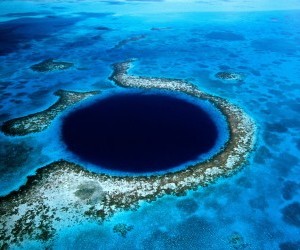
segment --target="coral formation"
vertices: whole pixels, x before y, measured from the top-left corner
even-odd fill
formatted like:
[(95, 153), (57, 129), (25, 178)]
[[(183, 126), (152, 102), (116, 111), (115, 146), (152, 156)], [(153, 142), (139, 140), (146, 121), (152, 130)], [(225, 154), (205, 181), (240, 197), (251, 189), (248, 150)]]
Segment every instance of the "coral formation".
[(244, 75), (239, 73), (227, 72), (220, 72), (215, 75), (217, 79), (218, 78), (223, 80), (227, 80), (242, 81), (244, 79)]
[(119, 223), (117, 224), (113, 227), (113, 231), (116, 233), (120, 234), (122, 237), (126, 237), (127, 233), (133, 229), (133, 227), (131, 224), (130, 226), (123, 223)]
[(296, 227), (300, 228), (300, 203), (298, 202), (293, 202), (285, 207), (281, 210), (283, 217), (283, 219), (287, 224), (292, 225)]
[(1, 126), (1, 130), (7, 135), (20, 136), (26, 135), (32, 133), (40, 132), (44, 130), (49, 127), (54, 118), (67, 108), (83, 100), (100, 93), (99, 91), (83, 92), (66, 91), (62, 90), (58, 90), (54, 94), (60, 98), (51, 106), (45, 110), (32, 114), (22, 117), (17, 118), (7, 121)]
[(146, 38), (146, 35), (138, 35), (136, 36), (130, 37), (126, 39), (122, 40), (115, 45), (114, 48), (115, 49), (119, 49), (121, 48), (127, 44), (131, 42), (138, 41), (142, 39)]
[(237, 232), (234, 232), (229, 238), (229, 243), (233, 249), (246, 249), (249, 245), (250, 244), (246, 244), (242, 235)]
[[(97, 174), (89, 171), (76, 164), (62, 160), (50, 164), (37, 170), (36, 175), (28, 177), (27, 183), (18, 190), (0, 199), (0, 248), (6, 244), (17, 243), (30, 239), (48, 240), (59, 230), (65, 226), (71, 226), (87, 219), (97, 220), (101, 222), (121, 210), (136, 209), (140, 201), (153, 201), (164, 195), (171, 194), (179, 196), (184, 194), (187, 190), (196, 189), (200, 186), (205, 186), (220, 177), (229, 176), (239, 169), (246, 160), (249, 152), (253, 149), (255, 138), (255, 125), (251, 118), (240, 109), (222, 98), (204, 93), (191, 84), (182, 80), (172, 79), (152, 78), (133, 76), (126, 74), (132, 62), (130, 61), (115, 64), (111, 78), (117, 84), (123, 87), (142, 88), (157, 88), (182, 92), (211, 102), (223, 113), (227, 120), (230, 134), (230, 139), (221, 151), (207, 160), (181, 170), (160, 175), (144, 176), (114, 176), (106, 174)], [(122, 234), (124, 226), (119, 226), (116, 230)], [(233, 237), (233, 244), (241, 241)]]
[(33, 71), (42, 72), (48, 72), (58, 70), (64, 70), (72, 67), (75, 65), (72, 63), (68, 62), (56, 61), (55, 63), (54, 59), (47, 59), (37, 64), (33, 65), (30, 67)]

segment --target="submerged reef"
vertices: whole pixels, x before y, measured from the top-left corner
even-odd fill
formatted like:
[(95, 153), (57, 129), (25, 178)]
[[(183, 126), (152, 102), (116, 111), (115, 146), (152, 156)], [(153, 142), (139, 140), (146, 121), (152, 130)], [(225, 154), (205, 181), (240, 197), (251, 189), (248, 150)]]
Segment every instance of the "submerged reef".
[(23, 117), (17, 118), (7, 121), (1, 126), (1, 130), (7, 135), (20, 136), (26, 135), (31, 133), (40, 132), (46, 129), (57, 115), (69, 107), (83, 100), (100, 93), (99, 91), (81, 92), (58, 90), (54, 94), (60, 98), (51, 106), (45, 110), (32, 114)]
[(231, 245), (232, 249), (236, 249), (237, 250), (241, 249), (245, 249), (250, 245), (246, 243), (245, 242), (243, 236), (237, 232), (233, 232), (235, 233), (232, 233), (228, 240), (229, 240), (229, 244)]
[(130, 37), (126, 39), (122, 40), (115, 45), (114, 48), (115, 49), (119, 49), (121, 48), (127, 44), (131, 42), (138, 41), (142, 39), (146, 38), (146, 35), (138, 35), (136, 36)]
[(283, 220), (287, 223), (287, 224), (295, 226), (299, 228), (300, 228), (300, 203), (298, 202), (293, 202), (282, 209)]
[(120, 223), (116, 224), (113, 228), (114, 233), (118, 233), (119, 234), (123, 237), (126, 237), (127, 233), (133, 229), (134, 227), (132, 225), (128, 225), (123, 223)]
[(226, 72), (220, 72), (216, 74), (215, 77), (223, 80), (229, 80), (242, 81), (244, 79), (244, 75), (240, 73)]
[(42, 72), (48, 72), (58, 70), (64, 70), (70, 68), (74, 66), (74, 64), (69, 62), (55, 62), (54, 59), (48, 59), (41, 62), (30, 67), (33, 71)]
[[(204, 93), (195, 86), (182, 80), (133, 76), (126, 74), (133, 61), (127, 61), (120, 63), (114, 64), (111, 79), (120, 86), (125, 87), (151, 89), (149, 88), (163, 89), (182, 92), (192, 96), (206, 100), (212, 103), (223, 113), (227, 120), (230, 137), (223, 149), (209, 159), (181, 170), (160, 175), (142, 176), (114, 176), (106, 174), (99, 174), (91, 172), (76, 164), (63, 160), (59, 160), (37, 170), (36, 175), (28, 177), (27, 183), (19, 189), (0, 199), (0, 248), (7, 244), (18, 243), (30, 239), (46, 241), (55, 235), (55, 233), (65, 227), (74, 225), (87, 220), (103, 221), (119, 211), (132, 209), (136, 209), (141, 201), (153, 201), (164, 195), (174, 195), (181, 196), (188, 190), (195, 190), (200, 186), (205, 186), (219, 178), (229, 176), (238, 170), (246, 160), (249, 152), (253, 149), (255, 141), (255, 125), (251, 118), (239, 108), (222, 98)], [(119, 232), (128, 231), (124, 226), (120, 226), (115, 229)], [(232, 244), (243, 243), (240, 239), (235, 237)]]

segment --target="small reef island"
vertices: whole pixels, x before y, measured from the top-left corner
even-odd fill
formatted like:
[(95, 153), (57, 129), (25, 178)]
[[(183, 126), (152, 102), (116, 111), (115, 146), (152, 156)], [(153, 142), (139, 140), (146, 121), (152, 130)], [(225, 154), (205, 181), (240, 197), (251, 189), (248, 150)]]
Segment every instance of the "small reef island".
[[(201, 186), (205, 186), (219, 178), (229, 176), (241, 168), (254, 146), (256, 130), (255, 123), (243, 110), (220, 97), (204, 93), (195, 86), (185, 81), (173, 79), (145, 77), (129, 75), (128, 71), (134, 60), (113, 64), (113, 73), (110, 78), (119, 86), (128, 88), (161, 89), (185, 94), (208, 101), (221, 111), (228, 123), (229, 139), (222, 149), (209, 159), (177, 171), (154, 175), (142, 176), (115, 176), (107, 174), (90, 172), (80, 165), (61, 159), (37, 170), (35, 175), (29, 176), (26, 184), (1, 199), (0, 206), (0, 249), (5, 249), (12, 244), (19, 244), (28, 240), (39, 240), (47, 242), (60, 230), (78, 223), (90, 220), (102, 222), (119, 211), (136, 209), (141, 201), (153, 201), (165, 195), (182, 195), (189, 190), (195, 190)], [(100, 92), (76, 93), (61, 92), (56, 93), (61, 97), (58, 102), (42, 112), (19, 118), (6, 122), (1, 128), (6, 135), (24, 135), (46, 129), (54, 118), (68, 107)], [(113, 229), (123, 235), (130, 229), (122, 225)]]
[(64, 70), (73, 67), (74, 65), (73, 63), (57, 61), (54, 61), (54, 59), (47, 59), (37, 64), (33, 65), (30, 67), (33, 71), (40, 72), (48, 72), (58, 70)]

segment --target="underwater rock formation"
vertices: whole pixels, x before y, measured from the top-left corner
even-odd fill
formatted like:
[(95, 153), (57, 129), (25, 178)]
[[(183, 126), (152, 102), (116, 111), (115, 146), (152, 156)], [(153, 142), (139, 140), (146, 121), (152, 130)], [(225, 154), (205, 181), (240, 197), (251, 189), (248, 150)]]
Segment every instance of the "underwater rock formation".
[(30, 67), (33, 71), (42, 72), (48, 72), (58, 70), (64, 70), (72, 67), (75, 65), (72, 63), (68, 62), (56, 61), (55, 63), (54, 59), (48, 59), (41, 62)]
[(1, 130), (7, 135), (20, 136), (26, 135), (32, 133), (40, 132), (44, 130), (49, 127), (54, 118), (67, 108), (83, 100), (100, 93), (99, 91), (83, 92), (66, 91), (62, 90), (57, 90), (54, 94), (60, 98), (55, 103), (47, 109), (43, 111), (28, 115), (23, 117), (17, 118), (7, 121), (1, 126)]
[[(146, 89), (155, 88), (182, 92), (209, 101), (219, 109), (227, 119), (230, 136), (229, 140), (221, 151), (207, 160), (185, 168), (176, 172), (170, 172), (161, 175), (137, 176), (114, 176), (106, 174), (99, 174), (91, 172), (76, 164), (62, 160), (50, 164), (37, 170), (36, 175), (28, 177), (27, 183), (19, 189), (0, 199), (0, 220), (3, 224), (0, 228), (0, 248), (7, 244), (18, 243), (29, 239), (48, 240), (59, 230), (66, 226), (72, 226), (88, 219), (96, 220), (100, 222), (110, 217), (120, 210), (136, 209), (141, 201), (153, 201), (164, 195), (182, 195), (189, 190), (195, 190), (201, 186), (205, 186), (219, 178), (229, 176), (240, 169), (254, 145), (256, 128), (253, 120), (240, 109), (222, 98), (204, 93), (188, 82), (176, 79), (152, 78), (127, 75), (127, 71), (131, 65), (130, 61), (115, 64), (111, 78), (117, 84), (123, 87), (142, 88)], [(233, 245), (243, 243), (239, 237), (233, 237)], [(115, 229), (122, 234), (123, 225)]]

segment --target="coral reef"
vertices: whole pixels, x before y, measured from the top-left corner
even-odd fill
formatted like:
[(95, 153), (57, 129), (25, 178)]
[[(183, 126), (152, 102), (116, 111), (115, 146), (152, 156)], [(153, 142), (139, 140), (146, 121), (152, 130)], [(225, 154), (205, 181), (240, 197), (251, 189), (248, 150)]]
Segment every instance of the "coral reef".
[(131, 224), (130, 226), (123, 223), (119, 223), (117, 224), (113, 227), (113, 231), (116, 233), (120, 234), (122, 237), (126, 237), (127, 233), (133, 229), (133, 227)]
[(30, 67), (33, 71), (42, 72), (48, 72), (58, 70), (64, 70), (70, 68), (74, 66), (74, 64), (69, 62), (65, 62), (57, 61), (55, 63), (54, 59), (47, 59), (37, 64), (33, 65)]
[[(127, 71), (131, 65), (130, 61), (115, 64), (111, 78), (117, 84), (123, 87), (142, 88), (157, 88), (182, 92), (211, 102), (223, 113), (227, 120), (230, 138), (222, 150), (208, 160), (185, 168), (185, 169), (160, 175), (144, 176), (114, 176), (106, 174), (97, 174), (89, 171), (76, 164), (62, 160), (50, 164), (37, 170), (36, 175), (28, 177), (27, 183), (18, 190), (0, 199), (0, 248), (6, 244), (18, 243), (28, 239), (48, 240), (59, 230), (66, 226), (71, 226), (88, 219), (103, 221), (119, 211), (137, 208), (140, 201), (153, 201), (164, 195), (170, 194), (179, 196), (185, 194), (186, 190), (196, 189), (200, 186), (205, 186), (219, 178), (229, 176), (239, 169), (246, 160), (249, 152), (253, 149), (256, 129), (254, 122), (240, 109), (222, 98), (204, 93), (191, 84), (181, 80), (173, 79), (151, 78), (127, 75)], [(115, 229), (121, 233), (127, 231), (127, 227), (119, 226)], [(235, 236), (231, 242), (241, 242)]]
[(115, 49), (119, 49), (121, 48), (127, 44), (131, 42), (138, 41), (142, 39), (146, 38), (146, 35), (138, 35), (136, 36), (130, 37), (126, 39), (122, 40), (115, 45), (114, 48)]
[(215, 75), (217, 79), (218, 78), (223, 80), (227, 80), (242, 81), (244, 79), (244, 75), (239, 73), (227, 72), (220, 72)]
[(79, 188), (75, 191), (74, 195), (82, 200), (84, 200), (89, 204), (95, 204), (102, 201), (103, 197), (104, 197), (104, 193), (102, 188), (99, 184), (99, 183), (92, 181), (87, 181), (89, 182), (82, 183), (77, 187)]
[(300, 203), (298, 202), (293, 202), (285, 207), (281, 210), (283, 217), (283, 219), (287, 224), (300, 228)]
[(66, 91), (62, 90), (59, 90), (54, 94), (60, 98), (55, 103), (47, 109), (39, 112), (22, 117), (13, 119), (5, 122), (1, 127), (1, 129), (6, 135), (21, 136), (42, 131), (49, 127), (54, 118), (67, 108), (83, 100), (100, 93), (99, 91), (83, 92)]
[(229, 243), (233, 249), (238, 249), (236, 250), (242, 249), (246, 249), (249, 245), (244, 242), (244, 237), (243, 239), (242, 235), (237, 232), (234, 232), (229, 238)]

